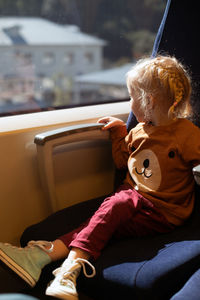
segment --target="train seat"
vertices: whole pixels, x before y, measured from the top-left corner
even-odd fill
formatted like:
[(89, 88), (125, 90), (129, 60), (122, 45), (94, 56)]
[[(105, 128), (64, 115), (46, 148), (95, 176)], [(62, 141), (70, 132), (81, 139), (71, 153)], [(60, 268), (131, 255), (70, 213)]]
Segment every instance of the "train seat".
[[(94, 278), (88, 279), (81, 276), (78, 280), (78, 289), (80, 293), (80, 299), (164, 299), (169, 299), (183, 287), (193, 274), (198, 271), (200, 264), (200, 224), (199, 212), (200, 206), (199, 201), (196, 201), (196, 206), (190, 219), (182, 226), (170, 233), (158, 235), (153, 237), (129, 238), (119, 241), (111, 241), (103, 251), (101, 255), (95, 263), (97, 273)], [(107, 132), (101, 132), (101, 124), (87, 124), (73, 127), (62, 128), (57, 131), (51, 131), (36, 136), (35, 140), (38, 150), (38, 157), (42, 182), (47, 195), (51, 211), (50, 216), (45, 220), (26, 229), (21, 238), (21, 243), (24, 247), (29, 240), (45, 239), (52, 240), (76, 227), (96, 210), (104, 198), (102, 194), (98, 197), (91, 200), (81, 202), (78, 200), (76, 204), (64, 208), (57, 198), (56, 184), (59, 180), (55, 179), (56, 171), (54, 156), (56, 155), (55, 147), (65, 145), (61, 152), (66, 152), (72, 161), (70, 153), (75, 148), (71, 147), (75, 141), (79, 144), (79, 150), (76, 154), (78, 162), (73, 158), (77, 176), (87, 176), (97, 183), (96, 187), (106, 185), (106, 191), (113, 188), (114, 170), (113, 164), (108, 163), (111, 159), (109, 136)], [(99, 171), (105, 179), (88, 175), (87, 166), (91, 156), (81, 159), (84, 147), (92, 147), (94, 151), (102, 150), (98, 153), (98, 162), (95, 166), (95, 173)], [(51, 271), (61, 263), (60, 261), (44, 268), (40, 281), (33, 290), (41, 289), (43, 294), (47, 283), (51, 278)], [(83, 198), (88, 196), (88, 192), (84, 193), (90, 185), (86, 186), (84, 182), (82, 188), (76, 187)], [(66, 207), (70, 196), (77, 197), (76, 191), (73, 195), (65, 192)], [(70, 175), (72, 164), (64, 171)], [(196, 194), (197, 200), (200, 195), (198, 186), (196, 186)], [(195, 172), (195, 177), (199, 176), (198, 168)], [(79, 165), (80, 161), (85, 163), (85, 167)], [(67, 187), (68, 182), (64, 182)], [(69, 184), (71, 191), (71, 182)]]

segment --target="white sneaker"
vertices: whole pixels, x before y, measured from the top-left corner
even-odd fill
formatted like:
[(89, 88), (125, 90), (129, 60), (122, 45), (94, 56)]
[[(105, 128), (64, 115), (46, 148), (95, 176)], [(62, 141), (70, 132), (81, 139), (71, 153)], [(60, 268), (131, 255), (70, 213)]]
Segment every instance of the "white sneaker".
[[(83, 267), (83, 271), (85, 276), (88, 277), (94, 277), (96, 273), (93, 265), (85, 259), (78, 258), (74, 260), (72, 260), (66, 259), (61, 267), (53, 271), (53, 275), (55, 276), (55, 279), (51, 282), (50, 283), (46, 290), (46, 295), (53, 296), (61, 299), (74, 300), (78, 300), (78, 296), (76, 288), (76, 280), (81, 271), (81, 267)], [(89, 265), (90, 266), (92, 270), (92, 274), (87, 274), (85, 266), (85, 263)]]

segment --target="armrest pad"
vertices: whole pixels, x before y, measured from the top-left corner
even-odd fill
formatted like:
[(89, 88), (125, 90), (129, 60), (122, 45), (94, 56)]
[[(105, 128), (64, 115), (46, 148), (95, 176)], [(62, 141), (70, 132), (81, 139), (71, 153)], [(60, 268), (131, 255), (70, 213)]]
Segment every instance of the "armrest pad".
[(198, 165), (193, 168), (193, 173), (195, 180), (198, 185), (200, 185), (200, 165)]
[(72, 126), (65, 127), (54, 130), (49, 131), (42, 133), (36, 135), (34, 141), (35, 144), (43, 146), (46, 143), (50, 141), (64, 137), (78, 133), (86, 132), (98, 129), (100, 129), (104, 126), (103, 124), (95, 123), (91, 123), (89, 124), (84, 124)]

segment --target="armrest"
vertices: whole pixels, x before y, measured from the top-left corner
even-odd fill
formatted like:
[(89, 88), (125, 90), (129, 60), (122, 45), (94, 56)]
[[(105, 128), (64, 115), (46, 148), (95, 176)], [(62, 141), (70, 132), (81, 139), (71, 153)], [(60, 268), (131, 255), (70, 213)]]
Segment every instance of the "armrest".
[(66, 127), (41, 133), (36, 135), (34, 141), (37, 147), (37, 154), (38, 158), (40, 175), (43, 188), (46, 194), (47, 198), (50, 203), (51, 209), (50, 213), (56, 211), (58, 208), (58, 203), (56, 195), (56, 191), (54, 169), (54, 163), (53, 159), (54, 149), (58, 146), (72, 143), (76, 142), (85, 141), (109, 140), (109, 132), (100, 130), (104, 125), (95, 123), (96, 124), (85, 124), (73, 126)]
[[(42, 133), (36, 135), (34, 140), (35, 144), (43, 146), (47, 143), (52, 142), (53, 142), (53, 146), (55, 144), (62, 144), (69, 143), (72, 136), (72, 135), (76, 134), (81, 133), (98, 130), (102, 128), (105, 125), (96, 123), (92, 123), (90, 124), (84, 124), (72, 126), (65, 127), (54, 130), (49, 131)], [(76, 137), (75, 137), (76, 139), (78, 138)]]
[(197, 184), (200, 185), (200, 165), (198, 165), (193, 168), (193, 172), (194, 178)]

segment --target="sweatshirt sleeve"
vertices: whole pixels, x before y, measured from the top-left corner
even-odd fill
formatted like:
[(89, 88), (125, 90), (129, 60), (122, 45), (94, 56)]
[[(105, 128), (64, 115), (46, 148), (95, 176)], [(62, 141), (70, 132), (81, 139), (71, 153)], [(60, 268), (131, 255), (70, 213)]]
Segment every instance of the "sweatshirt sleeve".
[[(200, 164), (200, 129), (193, 124), (188, 121), (187, 128), (183, 131), (186, 132), (186, 133), (183, 141), (179, 141), (179, 143), (181, 146), (182, 152), (182, 156), (185, 162), (190, 163), (192, 167), (196, 166), (196, 165)], [(181, 134), (180, 133), (179, 136), (179, 140), (181, 136)]]
[(125, 124), (120, 126), (115, 127), (110, 130), (111, 134), (112, 148), (112, 153), (113, 159), (115, 164), (118, 169), (123, 169), (127, 168), (127, 163), (129, 155), (128, 146), (126, 139), (127, 133), (126, 125)]

